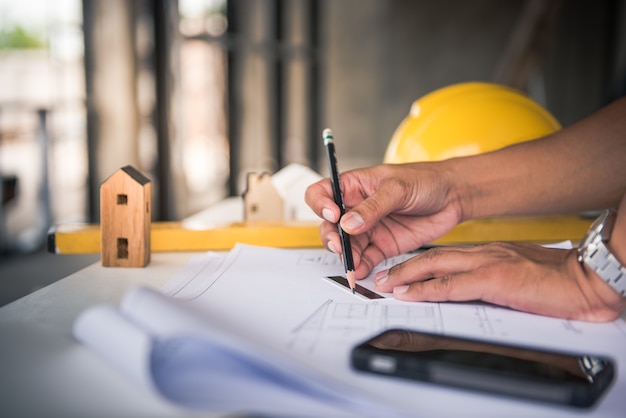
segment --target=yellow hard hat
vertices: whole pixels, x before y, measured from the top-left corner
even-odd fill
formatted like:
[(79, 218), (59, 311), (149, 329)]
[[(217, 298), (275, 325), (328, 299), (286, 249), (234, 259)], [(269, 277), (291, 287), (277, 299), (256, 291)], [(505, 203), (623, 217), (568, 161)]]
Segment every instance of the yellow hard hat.
[(398, 126), (389, 143), (384, 158), (384, 163), (401, 163), (417, 161), (435, 161), (455, 157), (478, 154), (498, 149), (508, 145), (541, 137), (560, 129), (561, 125), (546, 109), (519, 91), (501, 85), (478, 82), (468, 82), (445, 87), (428, 94), (417, 100), (412, 104), (409, 115)]

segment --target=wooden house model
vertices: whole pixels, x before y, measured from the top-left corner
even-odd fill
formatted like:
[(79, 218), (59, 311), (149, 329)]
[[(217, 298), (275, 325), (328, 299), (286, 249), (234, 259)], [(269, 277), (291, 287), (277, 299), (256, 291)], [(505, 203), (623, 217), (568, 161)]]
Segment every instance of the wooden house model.
[(103, 182), (100, 188), (100, 220), (101, 242), (101, 261), (103, 266), (110, 267), (145, 267), (150, 260), (151, 208), (152, 187), (150, 180), (131, 166), (125, 166), (117, 171)]
[(274, 186), (272, 182), (272, 176), (268, 173), (248, 173), (246, 190), (243, 194), (244, 206), (244, 219), (247, 221), (276, 221), (284, 219), (284, 204), (283, 199)]

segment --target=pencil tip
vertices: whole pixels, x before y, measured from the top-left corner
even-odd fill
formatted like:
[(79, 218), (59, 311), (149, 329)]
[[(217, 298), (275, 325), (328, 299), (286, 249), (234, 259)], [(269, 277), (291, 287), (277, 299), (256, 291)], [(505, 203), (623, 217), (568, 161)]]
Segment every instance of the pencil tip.
[(356, 280), (355, 271), (353, 270), (349, 270), (347, 271), (346, 272), (346, 276), (349, 286), (352, 291), (354, 295), (356, 291)]

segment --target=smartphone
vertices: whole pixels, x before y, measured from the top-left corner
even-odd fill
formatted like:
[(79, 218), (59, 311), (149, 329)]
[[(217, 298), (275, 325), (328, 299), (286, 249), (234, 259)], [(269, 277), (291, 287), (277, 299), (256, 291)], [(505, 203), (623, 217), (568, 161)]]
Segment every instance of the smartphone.
[(608, 357), (569, 352), (560, 352), (460, 338), (410, 330), (390, 329), (354, 347), (351, 353), (351, 365), (356, 370), (376, 374), (510, 396), (583, 408), (591, 407), (601, 396), (614, 379), (615, 370), (613, 361)]

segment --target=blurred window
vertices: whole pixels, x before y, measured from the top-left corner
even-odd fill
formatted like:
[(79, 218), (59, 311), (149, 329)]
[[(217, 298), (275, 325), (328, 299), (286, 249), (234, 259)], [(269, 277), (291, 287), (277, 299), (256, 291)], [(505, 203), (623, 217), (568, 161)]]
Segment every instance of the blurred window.
[(0, 175), (4, 178), (15, 177), (17, 181), (16, 196), (0, 209), (0, 250), (29, 250), (42, 245), (49, 227), (56, 222), (80, 222), (86, 219), (87, 168), (85, 95), (83, 57), (82, 11), (80, 0), (0, 0)]
[(226, 0), (179, 0), (179, 29), (182, 41), (180, 47), (180, 82), (181, 102), (179, 131), (182, 147), (182, 165), (188, 193), (187, 198), (187, 215), (199, 211), (224, 198), (228, 193), (227, 187), (229, 176), (229, 155), (226, 106), (227, 102), (227, 52), (224, 40), (227, 28), (226, 7)]

